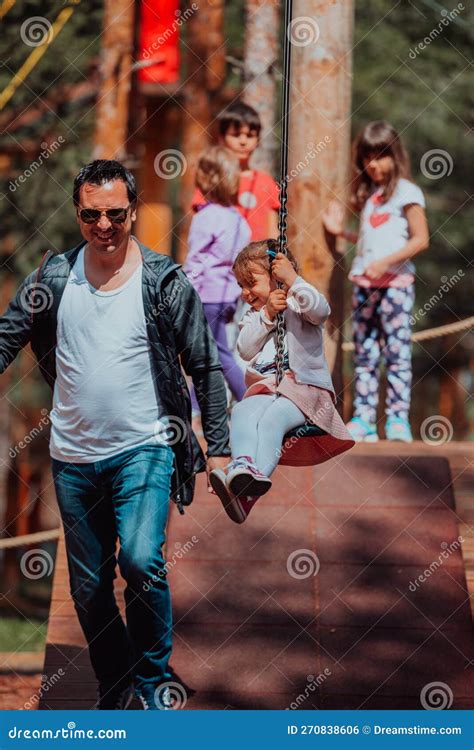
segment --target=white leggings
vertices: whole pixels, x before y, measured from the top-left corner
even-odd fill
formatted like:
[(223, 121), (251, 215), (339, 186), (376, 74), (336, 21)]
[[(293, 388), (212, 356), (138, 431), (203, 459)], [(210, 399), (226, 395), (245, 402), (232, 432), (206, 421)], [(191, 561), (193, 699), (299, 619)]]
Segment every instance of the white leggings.
[(232, 458), (244, 455), (252, 458), (259, 470), (267, 476), (272, 474), (279, 462), (283, 437), (290, 430), (304, 424), (306, 420), (302, 411), (286, 397), (282, 396), (277, 397), (272, 394), (250, 396), (245, 398), (234, 406), (231, 417), (230, 437)]

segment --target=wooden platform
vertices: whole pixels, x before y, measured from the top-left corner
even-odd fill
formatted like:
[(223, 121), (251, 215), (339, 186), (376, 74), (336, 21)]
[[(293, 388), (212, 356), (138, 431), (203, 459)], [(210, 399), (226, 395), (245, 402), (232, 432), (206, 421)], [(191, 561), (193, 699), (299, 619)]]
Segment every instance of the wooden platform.
[[(186, 709), (209, 708), (421, 708), (421, 690), (432, 682), (441, 682), (453, 708), (474, 708), (474, 640), (465, 573), (472, 592), (474, 588), (474, 452), (472, 443), (447, 444), (438, 448), (419, 443), (409, 446), (383, 442), (375, 446), (357, 445), (350, 453), (315, 468), (277, 470), (273, 490), (258, 503), (245, 525), (238, 527), (230, 522), (201, 480), (195, 502), (182, 518), (174, 511), (170, 517), (167, 553), (173, 563), (170, 574), (174, 603), (175, 633), (172, 666), (186, 685)], [(59, 542), (44, 672), (53, 683), (39, 704), (41, 709), (90, 708), (95, 696), (95, 682), (68, 589), (64, 544)], [(117, 596), (123, 608), (123, 581), (117, 580)], [(464, 562), (458, 537), (463, 536)], [(54, 681), (60, 667), (64, 675)]]
[(33, 710), (38, 708), (39, 694), (39, 687), (41, 683), (44, 655), (40, 652), (20, 652), (0, 652), (0, 711), (11, 710)]

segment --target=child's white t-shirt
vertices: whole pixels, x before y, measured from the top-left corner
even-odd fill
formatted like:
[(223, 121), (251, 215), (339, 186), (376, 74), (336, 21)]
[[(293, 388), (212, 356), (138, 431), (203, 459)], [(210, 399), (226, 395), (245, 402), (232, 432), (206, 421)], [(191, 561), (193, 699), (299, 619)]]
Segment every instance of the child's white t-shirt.
[[(253, 369), (259, 372), (263, 378), (276, 373), (276, 353), (275, 338), (273, 335), (265, 344), (260, 353), (256, 361), (253, 365)], [(284, 356), (283, 367), (284, 371), (289, 370), (289, 359), (287, 342), (287, 338), (285, 334), (284, 345)]]
[[(404, 209), (407, 205), (417, 204), (425, 208), (425, 201), (423, 193), (418, 186), (406, 179), (400, 178), (392, 195), (386, 203), (381, 202), (382, 188), (377, 189), (366, 202), (361, 214), (359, 235), (356, 252), (349, 275), (350, 280), (363, 275), (368, 265), (376, 260), (380, 260), (404, 247), (410, 237), (408, 223)], [(388, 272), (393, 275), (414, 274), (415, 267), (412, 261), (408, 260), (390, 266)]]

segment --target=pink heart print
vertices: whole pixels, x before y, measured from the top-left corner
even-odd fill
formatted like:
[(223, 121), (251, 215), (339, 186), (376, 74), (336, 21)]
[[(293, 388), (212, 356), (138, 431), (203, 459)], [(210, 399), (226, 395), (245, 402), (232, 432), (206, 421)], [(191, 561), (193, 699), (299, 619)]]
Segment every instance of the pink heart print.
[(391, 215), (390, 213), (377, 213), (373, 212), (369, 218), (370, 224), (371, 222), (372, 227), (376, 228), (388, 221)]

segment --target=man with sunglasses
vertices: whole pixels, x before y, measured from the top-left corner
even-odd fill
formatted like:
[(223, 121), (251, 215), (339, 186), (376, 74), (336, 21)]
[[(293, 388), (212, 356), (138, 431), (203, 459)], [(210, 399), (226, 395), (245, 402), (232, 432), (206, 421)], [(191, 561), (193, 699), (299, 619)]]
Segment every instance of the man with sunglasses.
[[(163, 552), (170, 494), (181, 510), (191, 502), (196, 472), (222, 467), (229, 457), (225, 386), (217, 351), (198, 296), (178, 265), (168, 257), (147, 249), (131, 234), (136, 215), (137, 194), (133, 175), (117, 161), (97, 160), (83, 167), (74, 181), (73, 200), (83, 241), (74, 249), (61, 254), (47, 253), (39, 267), (24, 280), (0, 321), (0, 373), (5, 370), (25, 344), (30, 343), (45, 378), (53, 390), (50, 448), (56, 492), (64, 528), (72, 598), (88, 645), (91, 662), (99, 683), (96, 709), (125, 709), (136, 692), (145, 709), (170, 709), (168, 682), (172, 677), (168, 665), (171, 649), (171, 604)], [(207, 450), (206, 462), (190, 427), (190, 399), (182, 369), (192, 377), (200, 405)], [(113, 589), (117, 561), (125, 583), (126, 627), (117, 607)], [(121, 547), (116, 558), (117, 538)]]

